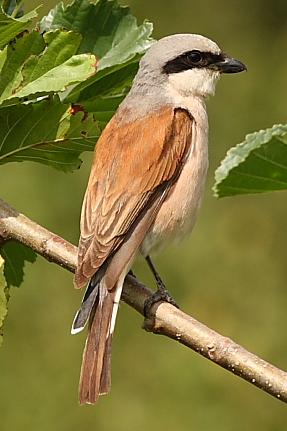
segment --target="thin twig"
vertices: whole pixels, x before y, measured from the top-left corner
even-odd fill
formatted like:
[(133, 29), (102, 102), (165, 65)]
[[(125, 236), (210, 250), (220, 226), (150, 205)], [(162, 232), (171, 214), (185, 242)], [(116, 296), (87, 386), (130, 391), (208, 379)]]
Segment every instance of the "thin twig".
[[(235, 374), (282, 401), (287, 403), (287, 373), (281, 370), (251, 353), (230, 339), (219, 334), (180, 310), (167, 303), (159, 303), (152, 308), (150, 317), (144, 321), (144, 328), (148, 331), (167, 336), (183, 344), (229, 371)], [(72, 272), (75, 270), (77, 258), (77, 248), (60, 237), (52, 233), (13, 209), (0, 199), (0, 237), (5, 240), (14, 239), (28, 246), (46, 259), (55, 263)], [(134, 277), (130, 275), (126, 277), (122, 298), (129, 305), (143, 315), (144, 302), (152, 294), (151, 290), (142, 284)]]

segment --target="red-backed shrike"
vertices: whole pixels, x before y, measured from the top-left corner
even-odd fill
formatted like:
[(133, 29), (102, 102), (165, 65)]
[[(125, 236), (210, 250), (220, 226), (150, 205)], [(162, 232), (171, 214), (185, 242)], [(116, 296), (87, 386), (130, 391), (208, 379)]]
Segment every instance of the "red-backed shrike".
[[(82, 304), (73, 323), (72, 334), (81, 331), (89, 320), (89, 325), (80, 378), (80, 403), (95, 403), (100, 395), (109, 392), (111, 381), (110, 363), (112, 337), (124, 279), (137, 255), (145, 256), (154, 272), (149, 256), (150, 251), (161, 243), (184, 235), (192, 229), (202, 197), (208, 164), (208, 120), (205, 103), (207, 97), (214, 94), (216, 83), (221, 73), (237, 73), (246, 69), (242, 63), (225, 55), (214, 42), (200, 35), (188, 34), (179, 34), (166, 37), (155, 43), (141, 59), (139, 69), (129, 93), (103, 132), (96, 146), (94, 159), (82, 209), (81, 220), (81, 233), (75, 282), (77, 287), (88, 285)], [(156, 300), (168, 297), (158, 276), (158, 283), (160, 290), (148, 304)]]

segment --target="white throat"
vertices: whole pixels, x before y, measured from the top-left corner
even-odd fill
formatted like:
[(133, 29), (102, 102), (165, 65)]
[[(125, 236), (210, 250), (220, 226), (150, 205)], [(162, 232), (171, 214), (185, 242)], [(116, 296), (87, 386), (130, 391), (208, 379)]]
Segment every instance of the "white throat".
[(202, 69), (194, 68), (181, 72), (177, 73), (173, 73), (169, 75), (168, 79), (169, 85), (183, 97), (188, 97), (192, 96), (204, 98), (214, 95), (215, 91), (216, 84), (220, 76), (219, 72), (214, 71), (203, 68)]

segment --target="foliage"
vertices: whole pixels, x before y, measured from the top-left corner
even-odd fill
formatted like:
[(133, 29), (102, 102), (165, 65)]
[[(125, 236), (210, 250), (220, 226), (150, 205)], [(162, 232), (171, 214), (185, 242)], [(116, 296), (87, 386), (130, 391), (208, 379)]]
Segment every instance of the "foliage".
[(0, 48), (2, 48), (8, 43), (23, 32), (27, 31), (29, 27), (31, 22), (37, 15), (36, 9), (33, 11), (17, 19), (7, 15), (2, 9), (0, 12)]
[(71, 5), (65, 8), (63, 3), (59, 3), (48, 15), (41, 20), (40, 25), (40, 31), (49, 31), (62, 28), (81, 34), (82, 39), (77, 53), (84, 53), (89, 52), (94, 54), (99, 60), (98, 70), (117, 65), (134, 58), (135, 54), (141, 54), (150, 46), (151, 42), (150, 36), (152, 32), (152, 24), (146, 21), (143, 25), (137, 26), (136, 18), (131, 15), (127, 6), (120, 6), (116, 0), (99, 0), (94, 4), (87, 0), (75, 0)]
[(30, 249), (22, 244), (12, 241), (8, 241), (1, 249), (1, 255), (5, 262), (4, 270), (4, 274), (6, 281), (8, 290), (12, 286), (19, 287), (23, 280), (24, 276), (24, 266), (26, 261), (31, 263), (35, 262), (37, 255)]
[[(61, 3), (42, 19), (38, 26), (30, 32), (19, 23), (27, 22), (27, 16), (16, 20), (3, 13), (8, 23), (6, 31), (8, 44), (0, 53), (0, 116), (1, 120), (0, 163), (15, 161), (31, 160), (42, 163), (67, 171), (78, 168), (80, 163), (78, 156), (84, 151), (92, 151), (101, 130), (110, 118), (129, 88), (136, 72), (140, 56), (152, 42), (150, 35), (152, 31), (151, 23), (146, 22), (139, 27), (127, 7), (119, 6), (116, 1), (100, 0), (95, 3), (85, 0), (76, 0), (66, 7)], [(19, 35), (15, 30), (15, 22), (19, 24)], [(28, 17), (36, 15), (34, 10)], [(75, 108), (74, 104), (80, 105)]]
[(1, 144), (0, 159), (0, 164), (18, 161), (32, 161), (42, 163), (63, 171), (68, 172), (80, 167), (81, 161), (78, 156), (84, 151), (88, 151), (93, 150), (95, 141), (98, 137), (100, 133), (102, 125), (102, 121), (96, 121), (93, 115), (86, 116), (82, 109), (77, 107), (76, 105), (68, 110), (66, 106), (61, 103), (58, 96), (51, 96), (50, 98), (42, 100), (36, 103), (26, 105), (20, 104), (7, 107), (4, 111), (0, 109), (0, 121), (3, 126), (0, 130), (0, 140)]
[(229, 150), (225, 158), (215, 173), (215, 178), (216, 182), (214, 188), (215, 195), (221, 197), (252, 193), (259, 193), (287, 189), (287, 125), (274, 125), (272, 128), (253, 133), (246, 136), (244, 142)]
[[(113, 114), (129, 89), (137, 69), (140, 57), (151, 44), (152, 24), (147, 21), (138, 27), (135, 17), (131, 15), (128, 7), (119, 5), (116, 0), (99, 0), (94, 3), (88, 0), (75, 0), (67, 7), (61, 2), (53, 9), (33, 29), (29, 30), (32, 21), (37, 15), (37, 9), (24, 15), (21, 11), (21, 2), (13, 0), (5, 0), (0, 11), (0, 89), (0, 164), (11, 162), (33, 161), (50, 166), (65, 172), (70, 172), (80, 167), (81, 163), (80, 156), (84, 151), (93, 151), (96, 142), (102, 130)], [(21, 245), (9, 242), (2, 248), (1, 253), (5, 260), (4, 274), (7, 281), (7, 288), (5, 284), (2, 270), (0, 282), (0, 328), (6, 313), (5, 291), (10, 285), (19, 286), (23, 279), (25, 261), (33, 262), (36, 255)]]

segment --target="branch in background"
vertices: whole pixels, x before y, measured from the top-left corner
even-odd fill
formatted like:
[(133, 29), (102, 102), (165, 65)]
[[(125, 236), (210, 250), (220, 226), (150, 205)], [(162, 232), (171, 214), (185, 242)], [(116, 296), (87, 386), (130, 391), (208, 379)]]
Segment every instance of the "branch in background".
[[(287, 402), (287, 373), (281, 370), (249, 352), (228, 338), (224, 337), (168, 303), (159, 303), (152, 308), (150, 317), (144, 321), (144, 328), (148, 331), (167, 336), (183, 344), (229, 371), (235, 374), (282, 401)], [(52, 233), (13, 209), (0, 199), (0, 236), (3, 240), (14, 239), (26, 245), (45, 258), (63, 267), (72, 272), (75, 270), (77, 258), (77, 248), (60, 237)], [(151, 290), (139, 282), (132, 276), (126, 276), (122, 297), (124, 301), (143, 315), (144, 301), (152, 294)]]

